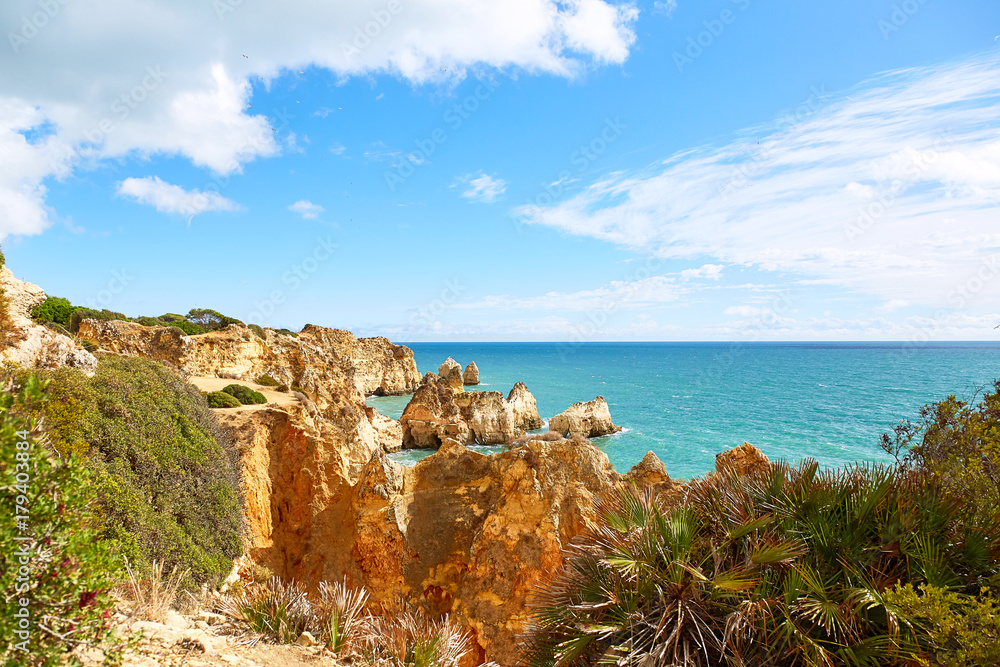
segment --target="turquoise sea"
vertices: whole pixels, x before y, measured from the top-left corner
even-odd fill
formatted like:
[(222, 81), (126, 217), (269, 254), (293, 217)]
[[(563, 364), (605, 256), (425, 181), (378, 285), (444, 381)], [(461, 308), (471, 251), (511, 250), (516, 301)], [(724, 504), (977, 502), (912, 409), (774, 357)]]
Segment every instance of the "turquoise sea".
[[(860, 460), (884, 460), (878, 437), (904, 418), (916, 418), (920, 407), (953, 394), (967, 398), (1000, 377), (1000, 343), (923, 343), (595, 343), (576, 345), (553, 343), (411, 343), (420, 374), (433, 371), (450, 355), (464, 366), (474, 359), (480, 369), (481, 389), (508, 392), (516, 381), (523, 381), (536, 398), (540, 414), (545, 420), (575, 402), (605, 396), (615, 423), (625, 428), (621, 433), (595, 440), (621, 473), (639, 461), (647, 451), (655, 451), (673, 477), (689, 478), (713, 470), (715, 454), (748, 440), (770, 457), (794, 461), (810, 456), (831, 467)], [(398, 419), (410, 397), (372, 397), (367, 402), (389, 416)], [(432, 452), (414, 451), (394, 455), (402, 462), (411, 463)]]

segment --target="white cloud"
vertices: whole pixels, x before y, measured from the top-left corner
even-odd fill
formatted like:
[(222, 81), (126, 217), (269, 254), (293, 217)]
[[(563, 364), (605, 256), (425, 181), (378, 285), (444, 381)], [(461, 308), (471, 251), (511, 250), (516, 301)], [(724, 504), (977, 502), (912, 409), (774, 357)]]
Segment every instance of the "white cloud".
[(654, 12), (664, 14), (669, 17), (673, 14), (677, 6), (677, 0), (656, 0), (654, 3)]
[(204, 192), (196, 190), (186, 190), (179, 186), (168, 183), (155, 176), (142, 178), (128, 178), (118, 184), (117, 195), (131, 198), (138, 203), (150, 205), (160, 212), (183, 215), (191, 218), (200, 213), (212, 211), (236, 211), (240, 208), (238, 204), (214, 192)]
[(745, 305), (733, 306), (727, 307), (724, 311), (724, 315), (734, 315), (747, 318), (756, 317), (768, 311), (766, 309)]
[(699, 268), (682, 270), (680, 274), (683, 279), (688, 280), (701, 278), (718, 281), (722, 276), (722, 272), (725, 267), (721, 265), (705, 264)]
[(555, 311), (603, 311), (616, 310), (625, 306), (631, 307), (676, 301), (688, 291), (677, 284), (674, 278), (666, 276), (653, 276), (629, 281), (613, 281), (599, 288), (568, 293), (550, 292), (543, 295), (526, 297), (488, 296), (476, 302), (454, 304), (451, 308), (477, 310), (532, 310)]
[(816, 94), (799, 111), (726, 146), (701, 148), (674, 155), (640, 173), (617, 173), (600, 180), (568, 200), (546, 207), (525, 206), (515, 210), (526, 221), (600, 239), (666, 259), (711, 257), (726, 263), (792, 272), (817, 284), (835, 285), (881, 297), (940, 307), (961, 305), (956, 293), (970, 282), (984, 281), (973, 296), (982, 308), (1000, 295), (1000, 280), (984, 280), (982, 274), (996, 275), (993, 258), (1000, 252), (1000, 232), (996, 225), (1000, 188), (1000, 57), (990, 54), (957, 63), (885, 74), (839, 100)]
[(339, 143), (335, 143), (329, 146), (329, 151), (336, 156), (340, 156), (344, 154), (347, 150), (345, 146)]
[[(80, 163), (123, 156), (163, 154), (182, 157), (219, 175), (240, 173), (246, 163), (281, 152), (285, 110), (268, 108), (266, 115), (250, 107), (253, 83), (267, 87), (276, 77), (312, 66), (328, 70), (340, 79), (381, 73), (401, 77), (413, 84), (459, 81), (473, 68), (487, 67), (571, 77), (595, 64), (624, 62), (635, 39), (636, 8), (598, 0), (515, 0), (499, 3), (470, 3), (463, 0), (408, 0), (385, 21), (386, 1), (330, 2), (326, 0), (292, 0), (278, 4), (172, 2), (168, 0), (56, 3), (58, 8), (42, 28), (21, 33), (24, 18), (39, 13), (38, 0), (6, 0), (0, 4), (0, 24), (10, 30), (0, 56), (0, 145), (7, 168), (0, 167), (0, 236), (39, 233), (51, 223), (51, 213), (45, 205), (45, 178), (63, 178)], [(54, 132), (42, 142), (26, 142), (21, 132), (50, 124)], [(367, 41), (358, 40), (379, 15), (384, 19)]]
[(314, 204), (307, 200), (300, 200), (289, 206), (288, 205), (288, 210), (298, 213), (302, 216), (303, 219), (317, 219), (320, 213), (321, 213), (325, 210), (322, 206)]
[(461, 197), (484, 203), (491, 203), (506, 192), (506, 180), (482, 173), (474, 177), (470, 174), (457, 178), (452, 187), (462, 184), (466, 185), (461, 194)]

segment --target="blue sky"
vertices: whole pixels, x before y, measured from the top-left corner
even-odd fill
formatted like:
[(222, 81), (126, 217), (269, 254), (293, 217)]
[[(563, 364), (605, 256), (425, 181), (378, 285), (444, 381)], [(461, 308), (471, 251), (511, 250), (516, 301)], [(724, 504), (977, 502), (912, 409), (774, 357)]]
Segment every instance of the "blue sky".
[(17, 1), (0, 7), (7, 40), (0, 48), (0, 227), (8, 264), (17, 275), (73, 302), (147, 316), (205, 306), (267, 326), (298, 328), (308, 322), (401, 340), (992, 340), (999, 319), (1000, 225), (1000, 6), (993, 0), (809, 3), (741, 1), (622, 3), (600, 0), (490, 2), (402, 0), (351, 3), (127, 0), (94, 6), (81, 0)]

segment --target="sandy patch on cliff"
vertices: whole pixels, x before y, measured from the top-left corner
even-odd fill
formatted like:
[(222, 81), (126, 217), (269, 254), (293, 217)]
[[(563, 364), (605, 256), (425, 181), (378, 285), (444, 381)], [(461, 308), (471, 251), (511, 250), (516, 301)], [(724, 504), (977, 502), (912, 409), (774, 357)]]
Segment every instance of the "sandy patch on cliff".
[(300, 402), (289, 392), (278, 392), (270, 388), (252, 382), (213, 377), (192, 376), (187, 379), (201, 391), (208, 392), (220, 391), (230, 384), (240, 384), (251, 388), (263, 394), (267, 398), (268, 404), (250, 405), (243, 405), (238, 408), (225, 408), (225, 410), (256, 410), (269, 407), (294, 405)]

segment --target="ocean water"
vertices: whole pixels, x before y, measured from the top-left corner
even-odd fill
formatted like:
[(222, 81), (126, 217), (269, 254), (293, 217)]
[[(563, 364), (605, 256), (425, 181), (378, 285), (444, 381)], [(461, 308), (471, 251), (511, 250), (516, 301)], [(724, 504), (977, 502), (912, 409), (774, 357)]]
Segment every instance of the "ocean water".
[[(968, 397), (1000, 377), (1000, 343), (981, 343), (941, 343), (916, 346), (902, 343), (599, 343), (576, 345), (553, 343), (410, 343), (420, 373), (434, 371), (450, 355), (464, 366), (473, 359), (480, 369), (481, 389), (508, 392), (516, 381), (523, 381), (536, 398), (540, 415), (546, 420), (575, 402), (605, 396), (614, 422), (625, 429), (620, 433), (594, 440), (621, 473), (653, 450), (673, 477), (690, 478), (713, 470), (716, 453), (748, 441), (772, 458), (796, 461), (810, 456), (831, 467), (857, 461), (878, 461), (886, 458), (878, 445), (880, 435), (905, 418), (916, 419), (920, 406), (953, 395)], [(389, 416), (398, 419), (410, 397), (372, 397), (367, 402)], [(393, 456), (409, 465), (432, 452), (411, 450)]]

